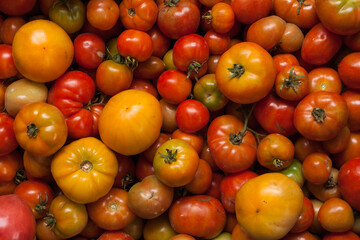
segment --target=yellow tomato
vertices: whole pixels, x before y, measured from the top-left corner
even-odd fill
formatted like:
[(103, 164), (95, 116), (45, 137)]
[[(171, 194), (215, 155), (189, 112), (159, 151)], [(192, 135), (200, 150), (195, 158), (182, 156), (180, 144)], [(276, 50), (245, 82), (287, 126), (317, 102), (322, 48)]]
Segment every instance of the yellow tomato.
[(249, 180), (242, 186), (236, 195), (235, 203), (236, 215), (237, 220), (240, 225), (247, 234), (254, 239), (269, 240), (273, 240), (282, 238), (289, 232), (296, 222), (302, 210), (304, 196), (302, 191), (298, 184), (295, 181), (281, 173), (266, 173)]
[(57, 24), (48, 20), (39, 20), (31, 21), (23, 25), (15, 34), (12, 47), (14, 62), (19, 72), (25, 77), (36, 82), (47, 82), (55, 80), (65, 72), (72, 63), (74, 54), (74, 49), (72, 41), (67, 33)]
[(144, 151), (152, 145), (156, 141), (160, 134), (163, 119), (161, 107), (159, 102), (152, 94), (140, 90), (130, 89), (120, 92), (112, 97), (105, 106), (99, 120), (99, 133), (102, 140), (106, 145), (115, 151), (123, 155), (135, 155)]
[(115, 154), (98, 139), (91, 137), (82, 138), (67, 145), (58, 151), (54, 157), (51, 164), (51, 172), (57, 184), (66, 196), (74, 202), (83, 204), (93, 202), (99, 199), (108, 193), (111, 189), (118, 171), (118, 163)]

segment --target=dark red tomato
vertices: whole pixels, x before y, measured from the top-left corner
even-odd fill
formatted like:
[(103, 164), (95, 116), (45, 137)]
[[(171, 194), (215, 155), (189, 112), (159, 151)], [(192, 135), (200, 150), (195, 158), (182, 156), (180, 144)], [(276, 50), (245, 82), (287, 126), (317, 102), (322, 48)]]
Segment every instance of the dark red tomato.
[(212, 170), (209, 164), (206, 160), (200, 159), (199, 158), (199, 163), (198, 168), (193, 179), (189, 184), (185, 185), (185, 189), (189, 191), (190, 193), (195, 194), (204, 194), (209, 188), (212, 182), (212, 179), (213, 175)]
[(213, 30), (208, 30), (204, 36), (204, 40), (205, 39), (208, 45), (209, 49), (209, 53), (215, 55), (220, 55), (226, 51), (230, 46), (230, 37), (228, 34), (224, 33), (218, 33)]
[(170, 38), (169, 38), (163, 34), (157, 26), (158, 25), (154, 25), (147, 33), (149, 34), (152, 40), (153, 44), (153, 50), (152, 55), (157, 57), (162, 58), (169, 49), (170, 47), (171, 42)]
[(356, 157), (344, 163), (340, 169), (339, 174), (338, 183), (340, 192), (345, 201), (349, 203), (354, 210), (360, 211), (360, 158)]
[(93, 26), (87, 21), (86, 20), (81, 31), (83, 33), (93, 33), (97, 35), (102, 37), (105, 42), (106, 42), (112, 39), (112, 38), (116, 38), (120, 35), (119, 34), (123, 29), (123, 27), (120, 20), (118, 20), (114, 26), (111, 29), (107, 30), (101, 30)]
[(105, 56), (105, 43), (103, 39), (93, 33), (82, 33), (77, 36), (74, 41), (74, 55), (76, 63), (84, 68), (93, 69), (97, 68), (103, 60)]
[(222, 180), (224, 176), (222, 173), (218, 172), (214, 172), (213, 175), (211, 184), (209, 188), (206, 192), (205, 194), (209, 196), (211, 196), (221, 201), (221, 196), (220, 185)]
[(136, 67), (134, 71), (134, 75), (136, 78), (149, 79), (149, 80), (156, 79), (165, 71), (165, 64), (161, 58), (155, 56), (151, 56), (149, 59), (143, 62), (140, 62), (138, 66)]
[(0, 11), (8, 15), (23, 15), (29, 13), (34, 7), (36, 3), (36, 0), (14, 0), (10, 2), (7, 0), (0, 0)]
[(119, 36), (117, 40), (117, 48), (120, 55), (126, 58), (127, 65), (134, 69), (137, 65), (136, 61), (143, 62), (150, 58), (152, 54), (153, 49), (152, 40), (150, 36), (145, 32), (137, 30), (129, 29), (122, 32)]
[(353, 158), (360, 156), (360, 133), (355, 131), (356, 132), (350, 132), (350, 139), (344, 151), (337, 153), (332, 155), (333, 165), (339, 168), (346, 162), (352, 159)]
[(319, 23), (310, 29), (310, 30), (305, 36), (302, 46), (301, 51), (301, 56), (303, 60), (310, 64), (317, 65), (321, 65), (326, 63), (330, 61), (335, 55), (339, 50), (342, 44), (342, 40), (341, 36), (331, 32), (325, 28), (323, 24)]
[(114, 183), (114, 187), (117, 187), (122, 189), (126, 189), (135, 182), (135, 162), (131, 157), (123, 155), (116, 153), (116, 157), (118, 162), (118, 172), (115, 179)]
[(3, 22), (0, 28), (0, 39), (3, 43), (8, 44), (12, 44), (13, 40), (15, 34), (21, 26), (25, 24), (26, 22), (23, 16), (16, 16), (12, 17), (8, 16)]
[(345, 85), (349, 88), (357, 90), (360, 90), (360, 80), (359, 76), (360, 66), (360, 52), (353, 52), (344, 57), (340, 62), (339, 66), (338, 67), (338, 71), (340, 78)]
[(140, 154), (137, 160), (135, 168), (135, 175), (137, 179), (137, 180), (141, 181), (142, 180), (146, 177), (150, 175), (154, 175), (155, 173), (153, 166), (153, 164), (149, 162), (146, 158), (144, 154)]
[(302, 211), (297, 221), (293, 227), (290, 231), (292, 233), (299, 233), (304, 231), (308, 229), (311, 225), (313, 221), (314, 217), (314, 210), (312, 202), (306, 197), (304, 195), (304, 201)]
[(99, 240), (134, 240), (131, 236), (126, 233), (122, 231), (118, 230), (119, 231), (107, 231), (102, 234), (98, 239)]
[(283, 99), (276, 95), (274, 91), (267, 96), (258, 102), (255, 107), (254, 111), (254, 115), (256, 119), (261, 126), (265, 130), (270, 133), (277, 133), (282, 134), (285, 136), (289, 136), (294, 135), (297, 131), (294, 125), (293, 120), (294, 112), (297, 102), (289, 101)]
[(46, 183), (38, 180), (28, 180), (19, 184), (15, 189), (14, 194), (16, 194), (26, 201), (29, 206), (30, 206), (36, 220), (37, 219), (45, 217), (50, 207), (50, 205), (54, 197), (54, 193), (50, 186)]
[(0, 145), (0, 156), (6, 155), (10, 153), (16, 149), (18, 145), (18, 143), (16, 139), (13, 127), (13, 124), (14, 120), (8, 113), (2, 112), (0, 114), (0, 138), (2, 143)]
[(190, 99), (183, 101), (178, 107), (176, 111), (176, 115), (175, 116), (177, 125), (181, 131), (188, 133), (193, 133), (200, 130), (205, 127), (208, 122), (209, 122), (210, 116), (209, 112), (205, 105), (198, 101)]
[(356, 131), (360, 130), (360, 114), (358, 114), (360, 111), (360, 91), (359, 91), (348, 89), (341, 93), (341, 95), (346, 102), (349, 110), (349, 117), (348, 126), (351, 131)]
[(196, 237), (200, 237), (210, 239), (215, 237), (222, 232), (225, 226), (226, 222), (226, 213), (220, 201), (210, 196), (206, 195), (192, 195), (194, 196), (183, 197), (179, 199), (173, 203), (169, 210), (169, 217), (170, 223), (173, 228), (176, 232), (181, 233), (188, 234)]
[(157, 81), (157, 89), (161, 97), (167, 102), (171, 104), (179, 104), (188, 98), (191, 92), (192, 88), (192, 83), (190, 79), (182, 72), (178, 70), (167, 70), (161, 74)]
[(360, 51), (360, 30), (359, 32), (352, 35), (345, 36), (344, 39), (344, 44), (353, 51)]
[(200, 24), (200, 11), (197, 5), (193, 2), (189, 0), (165, 0), (158, 4), (158, 10), (157, 25), (163, 34), (172, 39), (178, 39), (183, 36), (195, 33), (198, 28)]
[(0, 209), (3, 209), (0, 212), (0, 238), (5, 240), (33, 240), (35, 236), (36, 222), (30, 207), (28, 205), (21, 197), (15, 194), (6, 195), (0, 196)]
[(181, 71), (185, 71), (188, 72), (188, 78), (193, 72), (197, 81), (197, 78), (196, 74), (203, 65), (205, 64), (209, 57), (209, 48), (207, 43), (205, 39), (201, 36), (197, 34), (191, 34), (184, 36), (177, 40), (174, 45), (173, 50), (173, 60), (175, 67)]
[(272, 0), (260, 0), (256, 1), (248, 0), (235, 0), (231, 2), (231, 5), (235, 14), (235, 17), (237, 21), (243, 24), (250, 24), (260, 19), (269, 15), (271, 10), (272, 4)]
[(310, 140), (319, 141), (325, 141), (336, 137), (345, 126), (348, 120), (348, 108), (346, 102), (339, 94), (333, 92), (320, 91), (311, 93), (301, 100), (295, 108), (294, 117), (294, 124), (297, 130), (305, 137)]
[(15, 76), (18, 72), (16, 67), (14, 63), (12, 52), (12, 46), (10, 45), (4, 44), (0, 44), (0, 79), (4, 79), (9, 78)]
[(334, 233), (327, 233), (323, 238), (323, 240), (345, 240), (343, 239), (350, 240), (359, 240), (360, 238), (358, 235), (351, 231), (346, 231), (348, 232)]
[(222, 180), (220, 184), (221, 197), (221, 201), (225, 209), (228, 213), (235, 213), (235, 200), (236, 194), (242, 185), (247, 181), (257, 176), (259, 176), (254, 172), (249, 170), (245, 170), (245, 171), (237, 173), (226, 175)]
[(156, 98), (159, 99), (159, 95), (157, 91), (155, 86), (154, 85), (151, 81), (146, 79), (134, 78), (132, 81), (130, 86), (129, 89), (134, 89), (141, 90), (147, 92), (151, 94)]
[(69, 71), (64, 74), (54, 82), (49, 91), (48, 99), (48, 103), (52, 104), (58, 108), (64, 114), (68, 128), (68, 133), (71, 138), (77, 139), (90, 136), (98, 136), (98, 119), (102, 111), (103, 105), (101, 104), (91, 103), (91, 101), (94, 97), (95, 93), (95, 85), (93, 80), (86, 74), (80, 71)]
[(0, 156), (0, 184), (6, 184), (10, 182), (19, 184), (24, 178), (20, 179), (21, 175), (23, 175), (19, 173), (24, 173), (23, 168), (22, 170), (23, 165), (22, 156), (20, 152), (16, 150), (4, 156)]

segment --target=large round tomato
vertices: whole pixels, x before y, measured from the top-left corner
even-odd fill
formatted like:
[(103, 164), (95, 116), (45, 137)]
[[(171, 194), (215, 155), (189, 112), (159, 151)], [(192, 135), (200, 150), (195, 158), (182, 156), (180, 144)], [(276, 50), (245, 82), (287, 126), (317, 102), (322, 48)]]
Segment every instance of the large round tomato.
[(72, 63), (74, 54), (74, 49), (72, 41), (67, 33), (57, 24), (48, 20), (34, 20), (23, 25), (16, 33), (13, 42), (13, 52), (14, 62), (17, 69), (24, 77), (37, 82), (48, 82), (54, 80), (62, 75)]
[(267, 95), (273, 87), (275, 79), (275, 66), (271, 55), (263, 48), (256, 43), (246, 42), (242, 42), (233, 46), (221, 56), (218, 62), (215, 75), (218, 87), (225, 96), (234, 102), (244, 104), (258, 101)]
[[(215, 237), (221, 233), (225, 226), (226, 220), (226, 213), (220, 201), (213, 197), (206, 195), (192, 195), (194, 196), (183, 197), (179, 199), (173, 203), (169, 210), (169, 217), (170, 223), (174, 230), (179, 233), (189, 234), (190, 235), (207, 239), (211, 239)], [(202, 224), (196, 224), (200, 222)]]
[(94, 202), (109, 192), (114, 182), (118, 169), (118, 163), (115, 154), (109, 149), (99, 140), (92, 137), (82, 138), (71, 143), (62, 148), (54, 157), (51, 163), (51, 168), (52, 174), (57, 184), (66, 196), (71, 200), (78, 203), (85, 203)]
[(350, 160), (345, 163), (344, 164), (340, 169), (338, 182), (340, 191), (343, 197), (351, 206), (354, 210), (356, 210), (360, 211), (360, 158), (358, 157)]
[(99, 130), (100, 136), (103, 142), (112, 149), (117, 152), (124, 155), (135, 155), (141, 153), (153, 144), (159, 136), (163, 120), (161, 108), (159, 101), (152, 95), (144, 91), (132, 89), (121, 92), (112, 97), (105, 106), (99, 120)]
[(278, 239), (283, 237), (290, 231), (297, 221), (302, 211), (304, 196), (302, 190), (295, 181), (284, 175), (279, 173), (266, 173), (249, 180), (241, 187), (236, 196), (235, 203), (236, 216), (239, 223), (246, 233), (256, 239)]
[(0, 207), (2, 210), (0, 213), (0, 238), (5, 240), (33, 240), (35, 236), (35, 231), (36, 223), (30, 207), (27, 204), (20, 196), (13, 194), (6, 195), (0, 196)]
[(64, 116), (58, 108), (49, 104), (40, 102), (25, 105), (16, 116), (14, 122), (14, 130), (17, 141), (21, 147), (34, 155), (43, 157), (53, 154), (57, 151), (64, 145), (67, 138), (67, 128)]

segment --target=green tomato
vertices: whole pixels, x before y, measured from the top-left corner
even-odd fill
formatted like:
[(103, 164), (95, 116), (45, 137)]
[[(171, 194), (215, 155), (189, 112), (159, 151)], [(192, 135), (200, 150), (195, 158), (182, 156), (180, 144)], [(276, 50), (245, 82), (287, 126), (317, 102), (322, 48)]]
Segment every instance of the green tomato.
[(232, 234), (227, 232), (223, 232), (216, 237), (211, 240), (232, 240)]
[(286, 168), (279, 172), (291, 178), (301, 187), (302, 187), (305, 181), (302, 170), (302, 165), (300, 161), (295, 159), (294, 159), (292, 163)]

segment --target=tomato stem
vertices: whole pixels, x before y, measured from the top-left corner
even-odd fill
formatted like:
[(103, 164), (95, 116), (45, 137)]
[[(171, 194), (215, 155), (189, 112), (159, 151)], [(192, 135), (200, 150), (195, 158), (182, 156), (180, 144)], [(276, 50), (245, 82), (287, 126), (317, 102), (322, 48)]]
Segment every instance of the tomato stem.
[(337, 186), (337, 182), (335, 180), (333, 176), (330, 176), (329, 178), (324, 184), (325, 189), (331, 189)]
[(185, 79), (188, 79), (193, 71), (195, 79), (197, 82), (198, 80), (198, 79), (197, 75), (198, 71), (202, 66), (203, 65), (196, 61), (192, 61), (194, 62), (190, 63), (187, 70), (188, 70), (187, 78)]
[(56, 224), (56, 220), (54, 215), (49, 213), (48, 214), (47, 212), (46, 217), (44, 217), (46, 226), (49, 227), (51, 228), (49, 229), (53, 229), (54, 228)]
[(283, 165), (283, 161), (281, 159), (277, 158), (276, 158), (274, 159), (273, 160), (273, 164), (277, 169), (282, 167)]
[(128, 11), (128, 15), (132, 17), (136, 14), (134, 13), (136, 13), (134, 8), (129, 8)]
[(134, 58), (130, 56), (127, 56), (125, 59), (125, 64), (132, 70), (134, 70), (138, 65), (138, 61)]
[(315, 120), (316, 121), (320, 123), (324, 123), (326, 116), (325, 111), (324, 109), (315, 107), (312, 111), (312, 115)]
[(86, 173), (90, 172), (93, 168), (93, 166), (92, 162), (88, 161), (89, 160), (85, 160), (81, 162), (80, 165), (80, 170), (84, 171)]
[(121, 179), (121, 183), (124, 190), (127, 190), (127, 187), (133, 183), (134, 181), (134, 180), (131, 174), (129, 173), (128, 173)]
[(303, 3), (307, 0), (297, 0), (299, 3), (297, 10), (297, 15), (300, 15), (300, 10), (302, 6), (309, 6), (312, 4), (307, 4)]
[(294, 68), (293, 66), (290, 70), (289, 77), (284, 79), (284, 80), (280, 87), (280, 93), (282, 90), (284, 86), (287, 89), (291, 88), (296, 94), (297, 95), (299, 95), (297, 91), (298, 85), (301, 85), (302, 83), (302, 82), (297, 80), (300, 78), (305, 78), (305, 76), (303, 75), (296, 75), (296, 72), (294, 72)]
[(17, 170), (14, 180), (15, 184), (18, 185), (23, 182), (27, 180), (27, 178), (25, 170), (21, 168), (22, 169)]
[(169, 7), (173, 7), (177, 6), (177, 5), (180, 0), (164, 0), (164, 5)]
[(245, 70), (244, 66), (239, 64), (233, 64), (233, 68), (228, 68), (228, 69), (232, 74), (228, 77), (232, 78), (236, 78), (234, 77), (238, 78), (242, 76), (244, 74)]
[(45, 195), (45, 201), (43, 198), (41, 192), (40, 193), (40, 200), (38, 204), (36, 204), (34, 208), (36, 212), (41, 213), (45, 211), (46, 209), (46, 205), (48, 202), (48, 196), (46, 192)]
[(168, 149), (166, 149), (166, 154), (164, 154), (159, 152), (160, 155), (163, 159), (164, 157), (164, 162), (168, 164), (172, 164), (171, 163), (176, 161), (177, 152), (177, 148), (174, 152), (172, 150)]
[(39, 131), (39, 129), (36, 125), (35, 123), (31, 122), (27, 125), (27, 132), (26, 132), (29, 137), (32, 138), (36, 138), (37, 135)]
[(210, 24), (212, 20), (212, 14), (211, 10), (210, 10), (206, 12), (202, 15), (202, 19), (204, 19), (207, 24)]
[(229, 134), (229, 139), (231, 143), (235, 145), (240, 145), (238, 144), (242, 143), (243, 139), (244, 138), (246, 134), (248, 129), (247, 124), (248, 126), (248, 121), (254, 109), (255, 105), (253, 104), (250, 109), (250, 110), (246, 115), (244, 111), (243, 115), (245, 116), (244, 120), (244, 124), (243, 129), (236, 134), (232, 133)]

